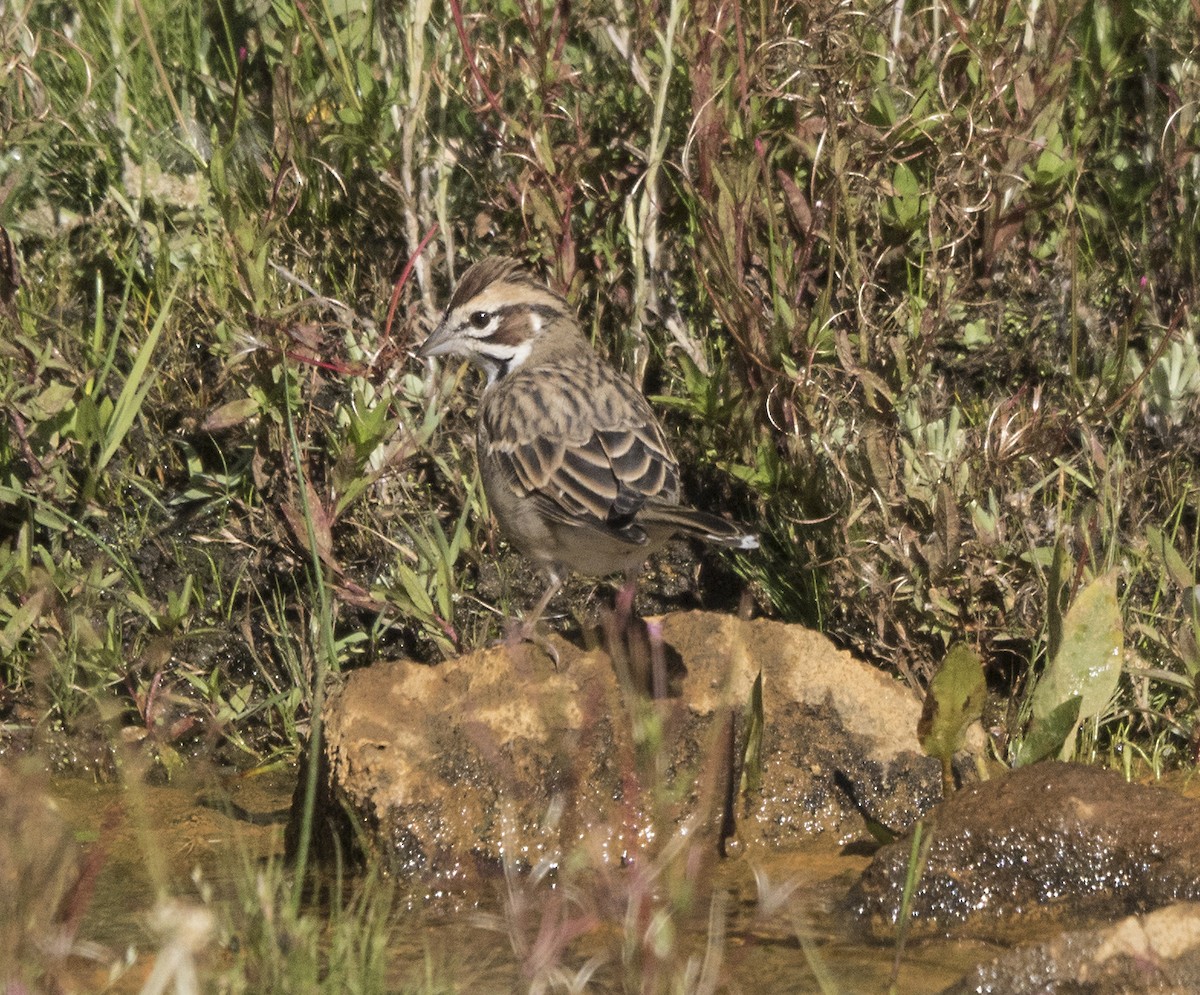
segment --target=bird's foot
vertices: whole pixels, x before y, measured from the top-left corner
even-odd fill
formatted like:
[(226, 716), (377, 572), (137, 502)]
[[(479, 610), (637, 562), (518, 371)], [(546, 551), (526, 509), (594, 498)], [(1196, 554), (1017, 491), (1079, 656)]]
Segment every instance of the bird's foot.
[(509, 621), (506, 625), (505, 637), (496, 644), (507, 646), (510, 650), (523, 643), (531, 643), (548, 656), (557, 671), (560, 660), (558, 651), (549, 638), (537, 631), (537, 619), (527, 620), (514, 620)]

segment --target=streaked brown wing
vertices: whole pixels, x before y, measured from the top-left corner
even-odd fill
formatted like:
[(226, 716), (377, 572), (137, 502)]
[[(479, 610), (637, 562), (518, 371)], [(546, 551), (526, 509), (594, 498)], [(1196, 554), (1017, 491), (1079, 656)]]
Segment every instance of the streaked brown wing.
[[(678, 469), (645, 399), (629, 384), (614, 375), (598, 376), (594, 367), (581, 370), (562, 370), (560, 376), (543, 374), (536, 386), (538, 401), (524, 410), (521, 417), (505, 417), (493, 407), (488, 427), (488, 445), (492, 456), (517, 488), (539, 504), (540, 512), (548, 518), (568, 524), (588, 523), (628, 542), (641, 543), (647, 538), (634, 519), (648, 499), (670, 504), (678, 499)], [(581, 387), (588, 406), (580, 405)]]

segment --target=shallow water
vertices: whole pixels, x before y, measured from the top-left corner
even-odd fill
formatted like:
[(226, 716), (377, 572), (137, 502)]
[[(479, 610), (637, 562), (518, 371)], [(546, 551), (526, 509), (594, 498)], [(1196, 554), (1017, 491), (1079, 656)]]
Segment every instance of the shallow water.
[[(168, 895), (199, 903), (206, 897), (215, 905), (232, 899), (265, 859), (282, 854), (284, 818), (294, 782), (293, 772), (128, 789), (73, 780), (57, 781), (52, 788), (64, 815), (86, 847), (103, 846), (107, 852), (78, 937), (103, 947), (111, 958), (133, 964), (110, 991), (137, 991), (146, 980), (160, 942), (147, 925), (157, 898)], [(714, 866), (712, 888), (723, 900), (723, 935), (710, 947), (719, 954), (727, 991), (752, 992), (888, 992), (896, 949), (862, 941), (838, 907), (844, 895), (870, 859), (868, 855), (820, 837), (798, 852), (722, 860)], [(427, 905), (408, 912), (389, 955), (397, 989), (424, 978), (430, 964), (436, 977), (462, 992), (518, 991), (525, 987), (499, 898), (504, 882), (496, 881), (453, 909)], [(907, 946), (902, 957), (896, 991), (915, 994), (939, 991), (997, 950), (979, 943), (933, 941)], [(621, 910), (610, 921), (597, 926), (572, 943), (561, 964), (576, 971), (595, 953), (609, 958), (594, 974), (587, 991), (622, 991), (629, 975), (611, 954), (620, 948)], [(712, 927), (706, 900), (676, 943), (702, 961)], [(67, 979), (68, 991), (93, 991), (110, 971), (100, 962), (75, 961)], [(791, 889), (775, 913), (764, 917), (759, 908), (754, 869), (767, 877), (773, 889)], [(531, 892), (535, 906), (545, 902), (550, 888), (544, 883)], [(536, 939), (537, 920), (524, 925), (526, 939)]]

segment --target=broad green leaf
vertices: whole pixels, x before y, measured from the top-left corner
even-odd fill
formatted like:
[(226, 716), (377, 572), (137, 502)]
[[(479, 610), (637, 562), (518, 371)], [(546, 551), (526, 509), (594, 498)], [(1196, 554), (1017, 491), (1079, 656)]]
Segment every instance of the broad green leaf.
[(1031, 173), (1027, 169), (1027, 173), (1035, 184), (1048, 185), (1056, 183), (1068, 175), (1073, 167), (1073, 161), (1066, 149), (1064, 141), (1060, 133), (1056, 131), (1046, 137), (1044, 149), (1040, 154), (1036, 164)]
[(259, 411), (259, 403), (256, 398), (246, 397), (227, 402), (211, 410), (205, 418), (201, 426), (204, 431), (211, 432), (219, 432), (242, 423)]
[[(1075, 729), (1081, 721), (1098, 716), (1108, 705), (1117, 687), (1122, 667), (1123, 633), (1116, 591), (1116, 571), (1111, 571), (1092, 582), (1080, 592), (1062, 620), (1061, 644), (1032, 691), (1030, 702), (1033, 719), (1016, 761), (1020, 765), (1035, 762), (1060, 748), (1065, 759), (1073, 752)], [(1073, 716), (1070, 725), (1063, 726), (1068, 713)]]
[(1093, 581), (1079, 593), (1063, 620), (1061, 645), (1034, 690), (1031, 705), (1035, 718), (1046, 718), (1072, 697), (1080, 697), (1079, 720), (1095, 717), (1108, 705), (1117, 686), (1122, 665), (1123, 633), (1117, 598), (1115, 571)]
[(986, 683), (982, 663), (977, 653), (964, 643), (957, 643), (950, 648), (936, 674), (930, 683), (917, 729), (918, 736), (926, 753), (939, 759), (942, 765), (944, 793), (948, 795), (953, 789), (952, 758), (960, 746), (967, 727), (981, 716), (986, 697)]
[(38, 421), (47, 420), (65, 410), (73, 402), (76, 388), (67, 384), (53, 381), (44, 390), (28, 403), (25, 411), (28, 416)]
[(209, 177), (213, 190), (217, 197), (224, 199), (229, 196), (229, 188), (226, 175), (224, 150), (219, 143), (213, 146), (209, 167)]
[(916, 175), (906, 163), (902, 162), (896, 165), (892, 177), (892, 183), (895, 192), (892, 198), (892, 207), (896, 217), (901, 226), (910, 226), (917, 218), (921, 204), (921, 191)]
[(85, 394), (77, 402), (67, 423), (64, 427), (64, 433), (87, 445), (98, 442), (102, 435), (101, 420), (96, 403), (92, 397)]
[(890, 127), (895, 124), (897, 117), (896, 107), (889, 90), (886, 86), (880, 86), (876, 90), (870, 104), (871, 114), (873, 121), (883, 127)]
[(156, 750), (159, 761), (166, 773), (169, 780), (181, 772), (186, 767), (186, 762), (178, 751), (168, 743), (160, 742), (156, 745)]
[(1021, 767), (1040, 761), (1058, 752), (1066, 741), (1071, 737), (1079, 719), (1081, 698), (1074, 696), (1043, 717), (1035, 717), (1028, 730), (1014, 759), (1014, 766)]

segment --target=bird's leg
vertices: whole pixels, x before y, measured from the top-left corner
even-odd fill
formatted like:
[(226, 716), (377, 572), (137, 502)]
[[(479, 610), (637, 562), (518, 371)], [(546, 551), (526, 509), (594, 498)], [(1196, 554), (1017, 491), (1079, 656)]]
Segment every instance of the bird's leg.
[(548, 587), (523, 624), (530, 627), (534, 626), (546, 609), (551, 601), (562, 589), (565, 580), (558, 569), (550, 569), (548, 573), (549, 582)]
[(530, 642), (542, 649), (551, 659), (556, 669), (559, 663), (558, 651), (548, 639), (538, 634), (536, 627), (539, 620), (551, 601), (560, 591), (565, 580), (562, 575), (556, 568), (548, 570), (550, 582), (545, 592), (534, 607), (532, 611), (519, 622), (509, 626), (505, 641), (511, 644), (521, 642)]

